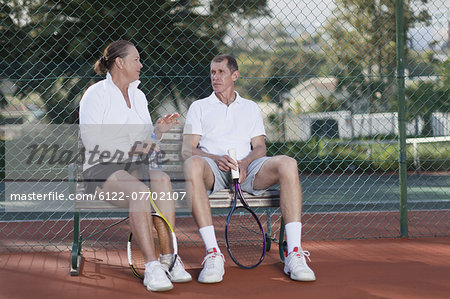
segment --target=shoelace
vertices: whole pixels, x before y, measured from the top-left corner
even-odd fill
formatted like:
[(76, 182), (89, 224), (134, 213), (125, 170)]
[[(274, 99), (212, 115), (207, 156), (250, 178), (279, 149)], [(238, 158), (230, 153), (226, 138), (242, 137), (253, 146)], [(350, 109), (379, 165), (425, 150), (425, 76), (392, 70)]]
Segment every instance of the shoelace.
[[(178, 254), (174, 264), (172, 268), (172, 271), (174, 270), (177, 264), (181, 264), (183, 267), (184, 269), (184, 266), (183, 261), (182, 263), (180, 256), (179, 258)], [(169, 278), (171, 280), (173, 277), (172, 273), (171, 272), (171, 271), (167, 271), (165, 268), (164, 270)]]
[(167, 270), (163, 265), (160, 265), (160, 268), (165, 272), (169, 279), (172, 279), (172, 276), (169, 270), (168, 272), (168, 268)]
[(294, 251), (289, 254), (296, 254), (294, 255), (300, 258), (303, 256), (305, 256), (311, 263), (310, 256), (310, 252), (306, 250), (302, 250), (299, 252), (294, 252)]
[(179, 256), (177, 254), (177, 258), (176, 259), (173, 267), (172, 270), (174, 269), (176, 265), (180, 265), (183, 266), (184, 269), (184, 264)]
[[(223, 255), (223, 254), (216, 252), (212, 252), (214, 253), (208, 253), (210, 254), (206, 255), (201, 265), (205, 264), (205, 262), (209, 259), (216, 258), (218, 256), (222, 258), (225, 263), (225, 259)], [(214, 264), (212, 263), (207, 263), (207, 267), (209, 268), (213, 268), (214, 266)]]
[(165, 273), (168, 275), (170, 275), (170, 274), (165, 268), (162, 264), (158, 264), (153, 266), (149, 269), (150, 272), (154, 272), (154, 268), (159, 268)]

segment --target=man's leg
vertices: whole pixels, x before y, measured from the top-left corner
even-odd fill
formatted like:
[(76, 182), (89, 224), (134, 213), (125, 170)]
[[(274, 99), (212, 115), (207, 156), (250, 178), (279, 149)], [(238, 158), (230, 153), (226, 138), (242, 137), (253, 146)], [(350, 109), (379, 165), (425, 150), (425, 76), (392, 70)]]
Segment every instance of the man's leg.
[(280, 183), (280, 207), (285, 223), (296, 222), (301, 222), (302, 202), (302, 192), (298, 172), (297, 163), (295, 159), (287, 156), (274, 156), (266, 160), (259, 171), (256, 175), (253, 185), (253, 189), (258, 190), (266, 189), (275, 184)]
[(203, 262), (204, 267), (199, 276), (198, 281), (204, 283), (214, 283), (222, 281), (224, 273), (224, 259), (218, 246), (213, 225), (212, 217), (207, 190), (213, 189), (214, 183), (214, 175), (210, 166), (206, 160), (198, 156), (193, 156), (185, 161), (184, 168), (188, 200), (192, 203), (192, 212), (195, 220), (199, 228), (199, 231), (205, 244), (207, 254)]
[(199, 228), (212, 225), (212, 218), (208, 195), (206, 190), (210, 190), (213, 188), (214, 178), (212, 171), (207, 162), (202, 158), (198, 156), (193, 156), (186, 160), (184, 166), (187, 194), (188, 199), (192, 205), (192, 212), (195, 220)]
[(286, 156), (275, 156), (266, 160), (259, 171), (256, 175), (253, 185), (253, 190), (259, 190), (266, 189), (279, 182), (280, 186), (280, 206), (282, 215), (285, 222), (286, 238), (288, 246), (288, 256), (285, 263), (285, 273), (289, 275), (293, 280), (310, 281), (315, 280), (314, 272), (307, 266), (305, 256), (309, 258), (309, 252), (301, 250), (301, 231), (302, 193), (296, 159)]

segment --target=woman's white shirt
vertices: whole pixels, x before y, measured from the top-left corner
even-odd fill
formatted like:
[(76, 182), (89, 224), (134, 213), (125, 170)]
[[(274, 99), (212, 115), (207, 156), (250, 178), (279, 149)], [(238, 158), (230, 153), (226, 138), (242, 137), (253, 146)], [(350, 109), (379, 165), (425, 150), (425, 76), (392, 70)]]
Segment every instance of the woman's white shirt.
[(147, 107), (148, 103), (144, 93), (138, 87), (140, 81), (138, 80), (131, 83), (128, 88), (128, 94), (132, 108), (128, 107), (120, 89), (113, 83), (111, 73), (107, 73), (106, 79), (98, 82), (89, 87), (84, 94), (80, 102), (80, 109), (79, 113), (81, 138), (86, 151), (85, 153), (84, 170), (101, 162), (119, 162), (128, 158), (128, 153), (133, 146), (137, 142), (150, 139), (153, 131), (153, 127), (151, 117)]

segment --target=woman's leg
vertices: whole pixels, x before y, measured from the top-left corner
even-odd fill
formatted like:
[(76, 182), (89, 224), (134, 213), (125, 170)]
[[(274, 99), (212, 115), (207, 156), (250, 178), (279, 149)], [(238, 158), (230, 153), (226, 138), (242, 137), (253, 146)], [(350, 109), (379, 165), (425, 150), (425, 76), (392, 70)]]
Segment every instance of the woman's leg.
[(174, 229), (175, 225), (175, 207), (173, 199), (173, 192), (171, 183), (170, 178), (165, 172), (158, 170), (150, 170), (150, 187), (152, 198), (163, 215), (169, 222)]
[(152, 228), (153, 226), (151, 212), (151, 205), (146, 196), (143, 196), (148, 190), (147, 186), (135, 177), (126, 171), (121, 170), (113, 173), (105, 182), (101, 191), (106, 193), (110, 192), (123, 192), (127, 202), (114, 202), (120, 204), (127, 205), (129, 210), (129, 221), (133, 235), (136, 239), (142, 252), (146, 262), (149, 262), (157, 260), (155, 253), (153, 241)]

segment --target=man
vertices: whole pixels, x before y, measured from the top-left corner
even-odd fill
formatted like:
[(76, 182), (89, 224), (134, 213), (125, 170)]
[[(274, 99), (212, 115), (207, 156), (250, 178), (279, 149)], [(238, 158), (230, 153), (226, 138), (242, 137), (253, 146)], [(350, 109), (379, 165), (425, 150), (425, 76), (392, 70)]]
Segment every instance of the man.
[[(266, 157), (265, 132), (260, 110), (256, 103), (242, 98), (234, 89), (234, 84), (239, 76), (238, 65), (233, 57), (227, 54), (216, 56), (212, 61), (210, 67), (211, 83), (214, 91), (209, 97), (196, 101), (190, 106), (185, 123), (182, 154), (186, 160), (184, 166), (188, 196), (192, 203), (193, 214), (206, 248), (207, 254), (203, 262), (204, 266), (197, 280), (202, 283), (216, 283), (222, 281), (224, 273), (224, 258), (217, 244), (208, 196), (218, 190), (229, 187), (231, 183), (230, 170), (239, 168), (241, 186), (244, 191), (254, 194), (260, 194), (275, 184), (280, 184), (280, 199), (281, 211), (286, 224), (286, 238), (288, 246), (288, 255), (285, 261), (284, 271), (292, 280), (307, 281), (315, 280), (314, 272), (306, 264), (305, 256), (309, 258), (309, 252), (301, 250), (301, 214), (302, 196), (296, 160), (286, 156)], [(228, 148), (236, 148), (237, 163), (227, 155)]]

